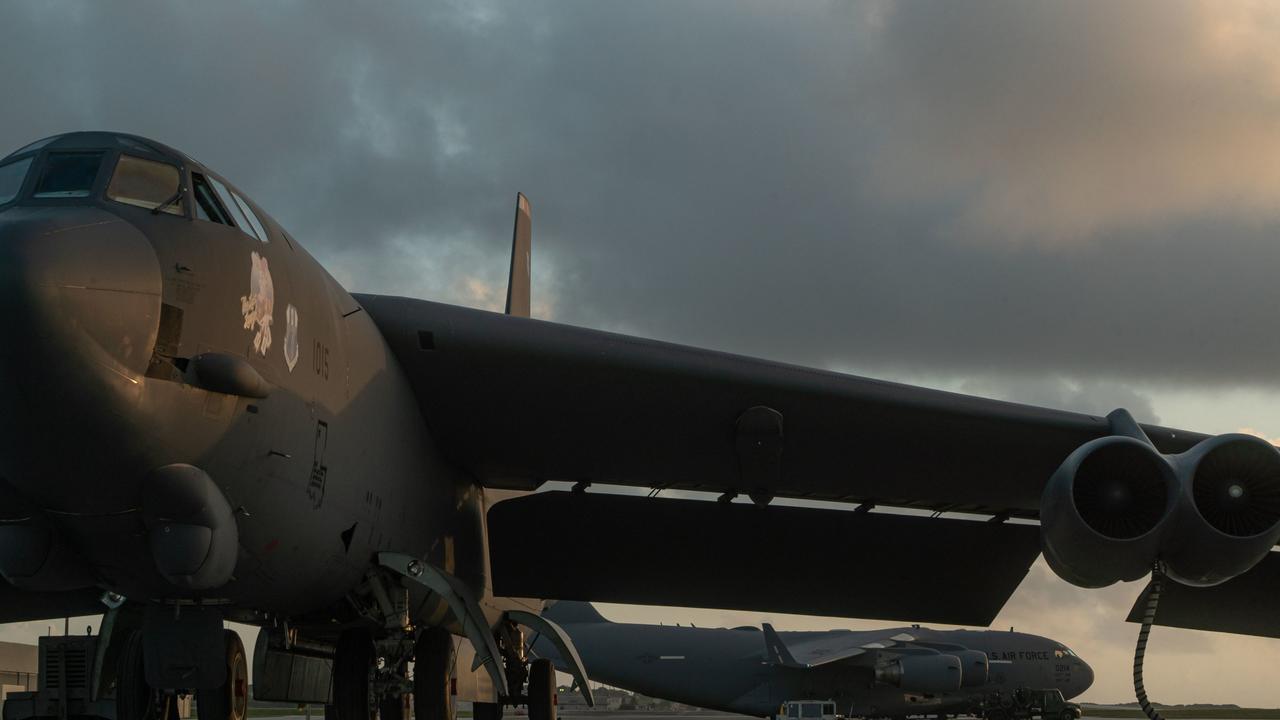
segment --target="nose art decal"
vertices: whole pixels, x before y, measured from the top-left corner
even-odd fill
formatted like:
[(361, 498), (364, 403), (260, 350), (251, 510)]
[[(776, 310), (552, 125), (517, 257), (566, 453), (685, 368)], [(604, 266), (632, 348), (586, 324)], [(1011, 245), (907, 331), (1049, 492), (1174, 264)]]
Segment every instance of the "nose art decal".
[(291, 373), (299, 360), (298, 331), (299, 317), (297, 308), (289, 303), (286, 312), (286, 333), (284, 341), (284, 356), (288, 369)]
[(241, 306), (244, 319), (244, 330), (257, 328), (253, 342), (254, 350), (264, 357), (272, 344), (271, 329), (274, 307), (274, 290), (267, 259), (254, 251), (251, 255), (251, 272), (249, 296), (241, 296)]

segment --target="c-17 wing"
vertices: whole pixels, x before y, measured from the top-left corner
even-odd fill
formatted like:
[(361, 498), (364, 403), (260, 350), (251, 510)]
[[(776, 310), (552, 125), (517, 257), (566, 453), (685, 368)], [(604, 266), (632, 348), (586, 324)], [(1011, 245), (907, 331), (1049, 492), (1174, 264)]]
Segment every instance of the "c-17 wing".
[(901, 654), (920, 652), (936, 654), (936, 650), (908, 647), (915, 637), (901, 630), (835, 631), (808, 633), (792, 633), (792, 635), (804, 635), (803, 639), (787, 644), (769, 623), (763, 623), (762, 627), (766, 648), (766, 657), (769, 663), (799, 669), (808, 669), (883, 651), (897, 652)]
[[(412, 383), (422, 409), (442, 450), (488, 486), (531, 489), (550, 479), (753, 495), (758, 500), (787, 497), (1035, 517), (1043, 485), (1066, 456), (1085, 442), (1110, 433), (1105, 418), (919, 388), (524, 318), (405, 298), (363, 295), (356, 298), (375, 320)], [(1161, 452), (1181, 452), (1206, 436), (1152, 426), (1142, 427)]]

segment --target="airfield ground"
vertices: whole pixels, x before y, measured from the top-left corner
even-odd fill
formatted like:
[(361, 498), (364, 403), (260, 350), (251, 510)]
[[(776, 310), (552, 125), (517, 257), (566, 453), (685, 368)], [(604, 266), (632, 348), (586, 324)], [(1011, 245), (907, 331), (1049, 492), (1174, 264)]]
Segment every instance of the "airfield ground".
[[(558, 715), (562, 718), (579, 718), (583, 720), (747, 720), (748, 716), (706, 711), (676, 713), (611, 711), (563, 710)], [(1222, 708), (1198, 708), (1185, 710), (1174, 708), (1161, 711), (1164, 717), (1176, 720), (1280, 720), (1280, 709)], [(1085, 720), (1092, 718), (1145, 718), (1138, 709), (1122, 707), (1086, 707)], [(251, 718), (270, 718), (274, 720), (307, 720), (304, 714), (272, 714), (277, 710), (255, 709), (250, 714)], [(314, 712), (311, 720), (322, 720), (323, 712)], [(506, 718), (525, 718), (523, 714), (515, 715), (508, 713)], [(469, 712), (458, 712), (458, 717), (470, 717)]]

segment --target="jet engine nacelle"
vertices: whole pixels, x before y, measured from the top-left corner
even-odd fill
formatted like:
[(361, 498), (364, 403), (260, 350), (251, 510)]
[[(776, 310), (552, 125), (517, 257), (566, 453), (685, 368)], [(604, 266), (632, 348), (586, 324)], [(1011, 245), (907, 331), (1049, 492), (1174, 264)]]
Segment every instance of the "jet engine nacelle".
[(969, 688), (984, 686), (988, 679), (989, 663), (987, 653), (973, 650), (963, 650), (955, 653), (961, 662), (962, 672), (962, 687)]
[(1265, 557), (1280, 538), (1280, 453), (1270, 442), (1251, 435), (1228, 434), (1209, 439), (1173, 459), (1182, 479), (1176, 513), (1166, 535), (1161, 554), (1168, 575), (1179, 582), (1194, 586), (1209, 586), (1219, 584), (1248, 570)]
[(1280, 538), (1280, 452), (1268, 442), (1250, 435), (1230, 434), (1209, 439), (1178, 455), (1161, 455), (1127, 414), (1117, 410), (1110, 419), (1119, 433), (1084, 444), (1067, 458), (1046, 484), (1041, 504), (1042, 545), (1047, 562), (1061, 578), (1082, 587), (1102, 587), (1121, 580), (1135, 580), (1144, 576), (1159, 560), (1170, 578), (1188, 585), (1205, 586), (1221, 583), (1253, 567)]
[(874, 673), (876, 681), (910, 691), (930, 694), (954, 691), (961, 687), (963, 676), (962, 664), (959, 656), (948, 654), (928, 655), (905, 655), (877, 668)]
[(1109, 436), (1086, 443), (1071, 454), (1051, 477), (1041, 498), (1042, 549), (1049, 566), (1062, 578), (1080, 587), (1103, 587), (1122, 580), (1137, 580), (1149, 572), (1159, 552), (1164, 528), (1170, 521), (1179, 483), (1172, 466), (1148, 443), (1126, 436)]

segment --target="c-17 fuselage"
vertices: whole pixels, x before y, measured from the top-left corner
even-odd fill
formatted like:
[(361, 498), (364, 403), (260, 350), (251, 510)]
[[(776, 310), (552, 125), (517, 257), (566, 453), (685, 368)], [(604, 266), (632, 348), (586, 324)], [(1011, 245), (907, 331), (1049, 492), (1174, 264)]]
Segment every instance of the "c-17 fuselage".
[[(936, 630), (915, 626), (868, 631), (773, 632), (771, 627), (744, 626), (732, 629), (608, 622), (587, 603), (556, 603), (546, 614), (569, 632), (595, 680), (643, 694), (707, 708), (762, 717), (776, 714), (783, 702), (806, 699), (835, 701), (837, 712), (853, 718), (970, 713), (994, 692), (1008, 697), (1018, 688), (1059, 689), (1067, 699), (1080, 695), (1093, 683), (1093, 672), (1087, 663), (1064, 645), (1049, 638), (1013, 631)], [(926, 665), (913, 667), (910, 659), (942, 659), (958, 656), (960, 672), (940, 676)], [(554, 649), (544, 642), (534, 649), (555, 657)], [(905, 672), (899, 672), (903, 658), (908, 658)], [(951, 671), (944, 660), (939, 666)]]

